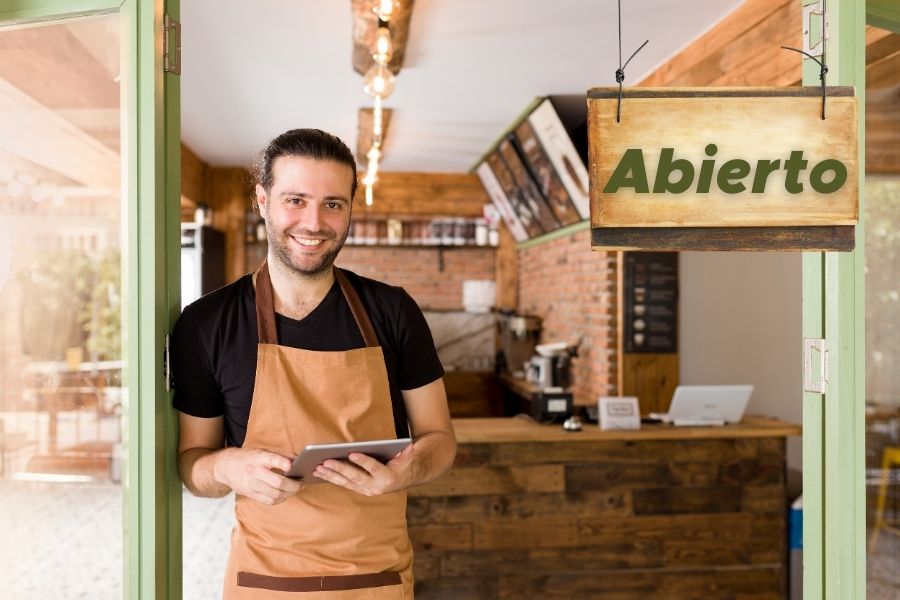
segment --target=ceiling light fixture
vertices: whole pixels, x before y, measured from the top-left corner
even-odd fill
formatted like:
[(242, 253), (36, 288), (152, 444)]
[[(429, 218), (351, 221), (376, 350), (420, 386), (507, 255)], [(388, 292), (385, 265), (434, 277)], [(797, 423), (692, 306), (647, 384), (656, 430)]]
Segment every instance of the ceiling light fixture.
[(414, 0), (351, 0), (354, 17), (353, 44), (353, 69), (363, 77), (363, 89), (372, 99), (372, 109), (360, 108), (356, 156), (358, 163), (367, 165), (361, 182), (365, 187), (366, 206), (371, 206), (373, 199), (373, 187), (378, 180), (379, 165), (384, 155), (384, 139), (389, 126), (392, 110), (383, 106), (384, 100), (392, 95), (396, 84), (396, 77), (402, 66)]
[(371, 146), (366, 155), (367, 161), (367, 169), (363, 181), (365, 188), (365, 200), (367, 207), (373, 204), (373, 187), (377, 180), (377, 175), (380, 161), (383, 156), (382, 146), (383, 124), (383, 100), (391, 95), (395, 87), (395, 76), (388, 66), (393, 54), (393, 41), (388, 22), (397, 8), (395, 0), (373, 0), (373, 11), (378, 19), (372, 52), (373, 64), (364, 75), (363, 86), (364, 91), (373, 98), (373, 126)]
[(380, 21), (388, 22), (398, 8), (396, 0), (374, 0), (372, 9)]

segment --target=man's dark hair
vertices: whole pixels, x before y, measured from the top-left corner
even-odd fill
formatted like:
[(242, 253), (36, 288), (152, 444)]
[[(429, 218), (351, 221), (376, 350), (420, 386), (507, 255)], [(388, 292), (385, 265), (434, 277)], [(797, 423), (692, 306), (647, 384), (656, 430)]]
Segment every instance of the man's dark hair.
[(273, 183), (272, 166), (276, 159), (282, 156), (293, 156), (318, 160), (332, 161), (349, 166), (352, 170), (352, 176), (351, 201), (355, 193), (357, 186), (357, 173), (355, 160), (352, 152), (338, 137), (318, 129), (306, 128), (288, 130), (275, 138), (259, 153), (255, 162), (251, 169), (255, 182), (269, 192)]

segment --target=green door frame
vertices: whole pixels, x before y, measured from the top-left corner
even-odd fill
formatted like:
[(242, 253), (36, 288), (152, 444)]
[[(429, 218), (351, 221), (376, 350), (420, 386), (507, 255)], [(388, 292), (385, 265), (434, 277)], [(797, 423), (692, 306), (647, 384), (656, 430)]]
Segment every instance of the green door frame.
[(162, 71), (163, 14), (178, 18), (179, 0), (0, 0), (0, 26), (117, 12), (121, 15), (122, 147), (126, 152), (123, 167), (123, 193), (126, 198), (125, 245), (123, 249), (123, 295), (128, 299), (125, 311), (126, 403), (123, 437), (126, 461), (123, 466), (124, 595), (131, 600), (181, 598), (181, 486), (176, 470), (176, 423), (163, 379), (163, 351), (166, 335), (179, 312), (179, 253), (180, 158), (179, 77)]
[[(852, 252), (805, 253), (803, 257), (803, 337), (826, 339), (827, 381), (824, 394), (804, 392), (803, 420), (804, 528), (804, 596), (824, 599), (865, 598), (864, 398), (864, 208), (864, 178), (860, 176), (860, 221), (856, 228), (856, 250)], [(864, 173), (864, 130), (865, 82), (864, 78), (865, 4), (856, 0), (833, 0), (827, 3), (827, 18), (830, 23), (830, 32), (825, 44), (829, 84), (855, 86), (859, 112), (859, 174)], [(803, 82), (806, 86), (819, 84), (819, 68), (813, 61), (803, 60)]]
[[(829, 85), (850, 85), (855, 87), (858, 101), (859, 161), (859, 222), (856, 228), (856, 250), (851, 253), (805, 253), (803, 257), (803, 338), (826, 338), (828, 378), (824, 395), (804, 391), (803, 458), (804, 486), (804, 593), (807, 597), (825, 599), (866, 598), (865, 418), (865, 177), (865, 23), (896, 31), (900, 30), (900, 13), (895, 0), (832, 0), (826, 3), (831, 32), (825, 43)], [(819, 68), (812, 60), (804, 59), (803, 85), (819, 85)], [(815, 2), (803, 0), (804, 5)]]

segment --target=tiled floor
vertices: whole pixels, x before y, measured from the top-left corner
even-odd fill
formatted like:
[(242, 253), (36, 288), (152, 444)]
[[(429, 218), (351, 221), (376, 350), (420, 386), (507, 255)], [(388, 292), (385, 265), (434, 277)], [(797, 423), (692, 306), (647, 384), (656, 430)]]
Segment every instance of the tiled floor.
[[(122, 598), (122, 522), (121, 487), (111, 483), (58, 484), (4, 480), (0, 482), (0, 595), (1, 600), (117, 600)], [(219, 598), (232, 520), (233, 499), (200, 499), (184, 493), (184, 600), (212, 600)], [(900, 536), (882, 535), (868, 562), (869, 583), (867, 597), (871, 600), (900, 600)]]
[[(122, 598), (122, 499), (120, 486), (110, 483), (40, 483), (0, 480), (0, 573), (0, 600), (117, 600)], [(184, 532), (183, 536), (184, 600), (212, 600), (220, 597), (233, 514), (233, 498), (201, 499), (185, 493), (183, 497)]]

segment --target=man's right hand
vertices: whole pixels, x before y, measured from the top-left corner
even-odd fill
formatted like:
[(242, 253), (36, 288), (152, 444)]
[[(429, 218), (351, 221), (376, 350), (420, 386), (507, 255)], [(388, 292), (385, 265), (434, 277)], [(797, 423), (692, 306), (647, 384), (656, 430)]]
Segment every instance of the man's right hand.
[(302, 489), (304, 483), (282, 475), (291, 468), (291, 459), (276, 453), (254, 448), (226, 448), (216, 453), (213, 469), (214, 478), (231, 489), (236, 493), (267, 505), (279, 504)]

